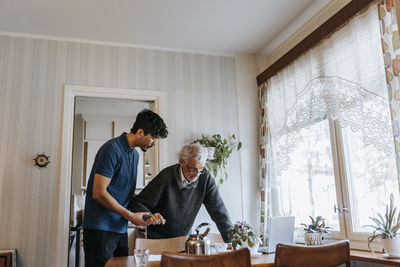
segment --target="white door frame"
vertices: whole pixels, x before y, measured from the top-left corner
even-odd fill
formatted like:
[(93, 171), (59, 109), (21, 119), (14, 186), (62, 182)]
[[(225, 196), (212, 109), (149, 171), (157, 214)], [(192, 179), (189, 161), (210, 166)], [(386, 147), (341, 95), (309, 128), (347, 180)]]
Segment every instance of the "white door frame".
[[(73, 135), (74, 112), (75, 104), (75, 97), (80, 96), (102, 98), (125, 99), (144, 101), (154, 101), (154, 111), (163, 117), (161, 101), (163, 96), (163, 92), (159, 91), (108, 88), (70, 85), (64, 85), (64, 102), (63, 111), (62, 136), (61, 141), (62, 145), (61, 150), (61, 165), (60, 174), (58, 216), (57, 245), (56, 266), (63, 266), (67, 267), (68, 259), (69, 224), (70, 210), (71, 178), (72, 157)], [(158, 165), (159, 169), (164, 166), (165, 152), (163, 148), (163, 142), (158, 142), (156, 149), (158, 146)]]

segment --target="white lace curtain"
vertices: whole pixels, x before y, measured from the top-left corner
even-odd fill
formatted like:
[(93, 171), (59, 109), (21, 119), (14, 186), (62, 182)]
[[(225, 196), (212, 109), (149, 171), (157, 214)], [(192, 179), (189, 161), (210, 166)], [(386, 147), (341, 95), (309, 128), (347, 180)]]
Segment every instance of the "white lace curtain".
[(290, 152), (292, 152), (298, 143), (302, 141), (301, 129), (308, 128), (315, 123), (327, 118), (338, 121), (341, 127), (349, 127), (354, 131), (360, 131), (363, 137), (364, 143), (368, 145), (373, 144), (376, 149), (382, 151), (389, 156), (393, 150), (393, 137), (389, 109), (389, 100), (370, 92), (356, 83), (335, 77), (322, 77), (312, 80), (306, 88), (300, 92), (297, 98), (296, 104), (290, 108), (287, 114), (285, 123), (274, 139), (274, 163), (274, 168), (277, 176), (290, 165)]
[(378, 149), (388, 154), (392, 151), (393, 141), (388, 105), (386, 80), (380, 39), (377, 5), (373, 3), (367, 10), (350, 21), (340, 29), (303, 55), (270, 79), (267, 86), (267, 108), (268, 124), (271, 136), (271, 142), (267, 145), (272, 151), (269, 167), (274, 175), (280, 175), (281, 171), (287, 168), (290, 163), (290, 153), (301, 139), (299, 132), (302, 128), (306, 128), (323, 119), (329, 118), (338, 120), (342, 127), (350, 126), (353, 131), (362, 131), (365, 144), (372, 144)]

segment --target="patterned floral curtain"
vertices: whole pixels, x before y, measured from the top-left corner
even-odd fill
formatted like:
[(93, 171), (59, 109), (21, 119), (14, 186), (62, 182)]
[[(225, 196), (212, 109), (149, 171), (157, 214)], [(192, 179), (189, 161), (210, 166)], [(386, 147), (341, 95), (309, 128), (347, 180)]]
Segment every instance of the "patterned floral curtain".
[(390, 100), (392, 122), (394, 139), (398, 174), (399, 179), (400, 181), (400, 131), (399, 127), (400, 119), (400, 79), (399, 75), (400, 71), (400, 47), (399, 34), (396, 16), (396, 12), (394, 6), (394, 0), (380, 0), (378, 9), (380, 24), (380, 29), (386, 76), (389, 100)]
[(260, 110), (259, 119), (259, 136), (260, 168), (261, 209), (260, 212), (260, 234), (263, 238), (264, 246), (266, 239), (267, 219), (270, 215), (270, 195), (269, 191), (271, 187), (268, 181), (267, 170), (267, 162), (268, 154), (266, 150), (269, 133), (268, 129), (266, 103), (267, 87), (267, 83), (263, 83), (259, 88), (259, 112)]

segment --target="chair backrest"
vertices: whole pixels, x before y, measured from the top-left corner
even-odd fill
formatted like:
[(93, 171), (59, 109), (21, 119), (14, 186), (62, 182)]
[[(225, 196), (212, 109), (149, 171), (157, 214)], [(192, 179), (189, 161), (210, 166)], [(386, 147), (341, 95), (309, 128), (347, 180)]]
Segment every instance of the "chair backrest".
[(300, 246), (279, 244), (276, 246), (276, 250), (274, 266), (277, 267), (335, 267), (345, 263), (346, 267), (350, 267), (350, 256), (349, 241), (345, 240), (325, 245), (317, 246)]
[(163, 253), (162, 255), (160, 267), (210, 267), (208, 266), (217, 267), (251, 267), (250, 254), (249, 250), (247, 248), (243, 248), (235, 251), (211, 255), (197, 255), (179, 254)]
[(160, 254), (163, 252), (170, 252), (177, 253), (185, 250), (185, 243), (188, 237), (184, 236), (179, 236), (179, 237), (163, 239), (152, 239), (136, 238), (135, 243), (135, 248), (139, 248), (144, 249), (144, 248), (149, 249), (150, 254)]

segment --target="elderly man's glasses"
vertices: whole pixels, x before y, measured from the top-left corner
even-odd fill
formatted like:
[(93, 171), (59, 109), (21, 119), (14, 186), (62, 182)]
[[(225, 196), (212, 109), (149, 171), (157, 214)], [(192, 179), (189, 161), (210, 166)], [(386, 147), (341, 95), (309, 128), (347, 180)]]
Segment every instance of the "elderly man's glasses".
[(186, 162), (182, 160), (184, 163), (189, 173), (190, 174), (192, 175), (200, 173), (201, 174), (205, 171), (204, 167), (200, 169), (195, 168), (191, 167), (188, 166)]

